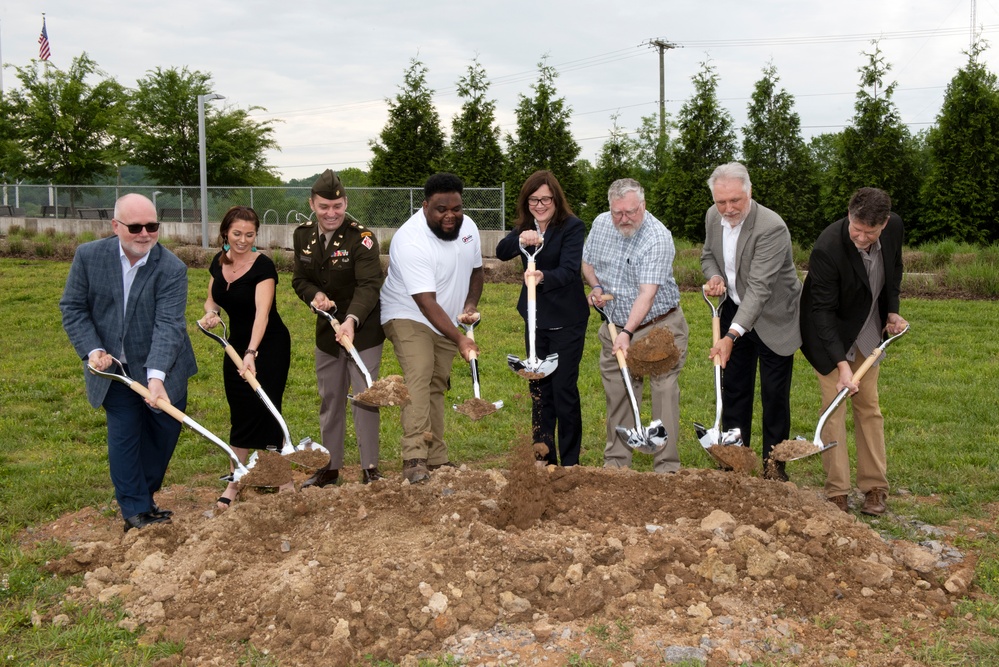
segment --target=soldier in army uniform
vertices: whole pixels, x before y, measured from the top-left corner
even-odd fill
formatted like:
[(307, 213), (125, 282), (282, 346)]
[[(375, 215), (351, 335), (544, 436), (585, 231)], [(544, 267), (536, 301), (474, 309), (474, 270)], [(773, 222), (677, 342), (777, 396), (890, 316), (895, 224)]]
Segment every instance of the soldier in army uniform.
[[(328, 168), (312, 186), (309, 204), (317, 219), (298, 226), (294, 233), (294, 265), (293, 288), (303, 302), (323, 311), (336, 309), (335, 316), (340, 323), (339, 338), (326, 319), (317, 315), (315, 361), (318, 389), (321, 399), (320, 418), (323, 444), (331, 453), (330, 464), (310, 477), (303, 485), (321, 487), (337, 483), (344, 456), (347, 396), (351, 387), (356, 394), (366, 389), (364, 377), (340, 344), (346, 340), (352, 341), (372, 378), (378, 377), (385, 335), (380, 323), (379, 292), (382, 282), (378, 243), (373, 233), (346, 213), (348, 201), (341, 180)], [(378, 470), (380, 421), (378, 409), (354, 404), (352, 410), (364, 484), (384, 478)]]

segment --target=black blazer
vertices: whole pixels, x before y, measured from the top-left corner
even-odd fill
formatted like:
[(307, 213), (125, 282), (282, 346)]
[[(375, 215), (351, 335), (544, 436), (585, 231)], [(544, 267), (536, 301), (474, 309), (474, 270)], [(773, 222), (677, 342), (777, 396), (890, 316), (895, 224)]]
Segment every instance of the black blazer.
[[(848, 218), (844, 218), (828, 226), (816, 240), (810, 256), (808, 273), (803, 286), (800, 314), (800, 326), (802, 338), (802, 352), (816, 370), (824, 375), (832, 372), (854, 344), (871, 308), (872, 298), (866, 271), (860, 256), (848, 233)], [(886, 325), (888, 313), (899, 313), (901, 277), (903, 272), (902, 255), (904, 228), (901, 217), (893, 212), (880, 238), (886, 283), (878, 298), (878, 311), (882, 328)]]
[[(581, 266), (582, 252), (585, 239), (585, 226), (578, 217), (571, 216), (559, 225), (550, 225), (545, 233), (544, 246), (536, 258), (536, 268), (544, 273), (544, 282), (537, 286), (537, 325), (539, 329), (552, 329), (571, 325), (588, 320), (589, 312), (581, 276)], [(500, 241), (495, 252), (498, 259), (505, 261), (519, 256), (526, 271), (527, 258), (521, 251), (519, 245), (520, 229), (515, 229)], [(526, 298), (526, 284), (522, 286), (517, 308), (522, 317), (527, 318)]]

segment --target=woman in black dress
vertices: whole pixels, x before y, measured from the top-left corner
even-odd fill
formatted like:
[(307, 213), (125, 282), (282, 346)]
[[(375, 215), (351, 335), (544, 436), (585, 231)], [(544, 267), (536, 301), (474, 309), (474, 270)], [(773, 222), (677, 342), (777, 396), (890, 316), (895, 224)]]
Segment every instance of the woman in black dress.
[[(553, 352), (559, 355), (557, 370), (544, 379), (530, 381), (534, 442), (544, 442), (549, 450), (544, 460), (553, 465), (573, 466), (579, 463), (582, 438), (581, 402), (578, 386), (579, 366), (583, 352), (589, 312), (580, 271), (586, 231), (583, 222), (573, 214), (558, 181), (550, 171), (542, 170), (530, 175), (520, 190), (515, 227), (496, 247), (496, 257), (501, 260), (520, 258), (527, 265), (520, 248), (535, 246), (543, 239), (543, 247), (537, 255), (534, 278), (537, 282), (536, 353), (541, 360)], [(517, 309), (527, 321), (526, 286), (522, 288)]]
[[(204, 307), (206, 312), (200, 323), (206, 328), (216, 327), (220, 321), (220, 309), (225, 310), (229, 320), (229, 343), (243, 356), (242, 363), (247, 370), (253, 373), (276, 408), (280, 412), (290, 364), (290, 334), (277, 312), (275, 294), (278, 277), (273, 261), (256, 249), (255, 242), (260, 222), (253, 208), (236, 206), (227, 211), (220, 225), (220, 237), (224, 248), (211, 261), (208, 294)], [(224, 354), (223, 369), (224, 384), (230, 411), (231, 429), (229, 443), (239, 459), (245, 463), (250, 449), (281, 449), (284, 434), (278, 422), (239, 373), (234, 362)], [(227, 508), (238, 493), (238, 486), (231, 481), (217, 502), (219, 510)]]

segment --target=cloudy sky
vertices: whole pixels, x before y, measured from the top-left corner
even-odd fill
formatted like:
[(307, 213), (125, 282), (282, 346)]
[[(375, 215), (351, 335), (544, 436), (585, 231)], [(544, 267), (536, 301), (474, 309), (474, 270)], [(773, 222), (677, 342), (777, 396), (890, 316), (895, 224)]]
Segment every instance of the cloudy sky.
[[(0, 53), (5, 91), (19, 84), (11, 65), (22, 66), (38, 55), (38, 39), (45, 11), (53, 63), (63, 68), (84, 51), (105, 71), (128, 87), (154, 67), (182, 67), (212, 73), (215, 89), (229, 106), (266, 108), (255, 117), (276, 120), (276, 139), (283, 150), (270, 153), (269, 161), (284, 178), (308, 177), (328, 166), (368, 168), (370, 139), (376, 139), (387, 118), (387, 99), (395, 96), (412, 57), (426, 64), (429, 84), (446, 129), (461, 106), (455, 85), (476, 55), (487, 71), (502, 133), (515, 130), (515, 106), (537, 78), (537, 63), (545, 54), (560, 73), (555, 85), (573, 109), (572, 128), (584, 158), (594, 161), (617, 113), (619, 126), (634, 131), (642, 117), (659, 112), (659, 57), (649, 40), (661, 40), (677, 45), (665, 55), (667, 112), (675, 114), (692, 92), (691, 78), (707, 59), (717, 70), (720, 97), (741, 128), (754, 84), (769, 61), (776, 66), (783, 86), (795, 97), (805, 136), (841, 129), (851, 118), (864, 55), (878, 36), (898, 87), (894, 98), (903, 118), (914, 132), (929, 126), (936, 116), (947, 84), (966, 59), (973, 12), (986, 40), (995, 40), (999, 29), (999, 0), (839, 0), (835, 2), (759, 0), (589, 2), (580, 0), (513, 0), (503, 3), (440, 0), (345, 2), (222, 0), (150, 2), (143, 0), (0, 0)], [(999, 71), (999, 44), (984, 54), (991, 71)]]

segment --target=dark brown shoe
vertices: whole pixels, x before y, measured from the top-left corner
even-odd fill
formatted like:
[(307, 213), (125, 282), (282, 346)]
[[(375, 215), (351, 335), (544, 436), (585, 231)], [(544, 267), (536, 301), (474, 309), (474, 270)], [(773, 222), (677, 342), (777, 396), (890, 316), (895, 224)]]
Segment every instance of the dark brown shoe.
[(828, 498), (828, 501), (844, 512), (849, 512), (848, 497), (847, 495), (839, 495)]
[(865, 499), (861, 511), (864, 515), (878, 516), (883, 515), (887, 510), (887, 505), (888, 489), (876, 488), (869, 491), (865, 494)]
[(319, 469), (303, 483), (301, 487), (303, 489), (314, 486), (319, 488), (323, 488), (329, 485), (338, 483), (339, 473), (337, 469)]
[(411, 459), (403, 461), (403, 476), (412, 484), (416, 484), (424, 482), (430, 479), (429, 471), (426, 459)]
[(141, 529), (149, 525), (160, 523), (172, 523), (171, 519), (167, 516), (155, 515), (149, 512), (145, 512), (129, 517), (124, 520), (124, 532), (126, 533), (133, 528)]
[(452, 468), (456, 468), (459, 466), (449, 461), (439, 464), (428, 464), (427, 467), (429, 471), (434, 471), (445, 467)]
[(376, 467), (362, 470), (362, 484), (366, 484), (385, 479), (385, 478)]

